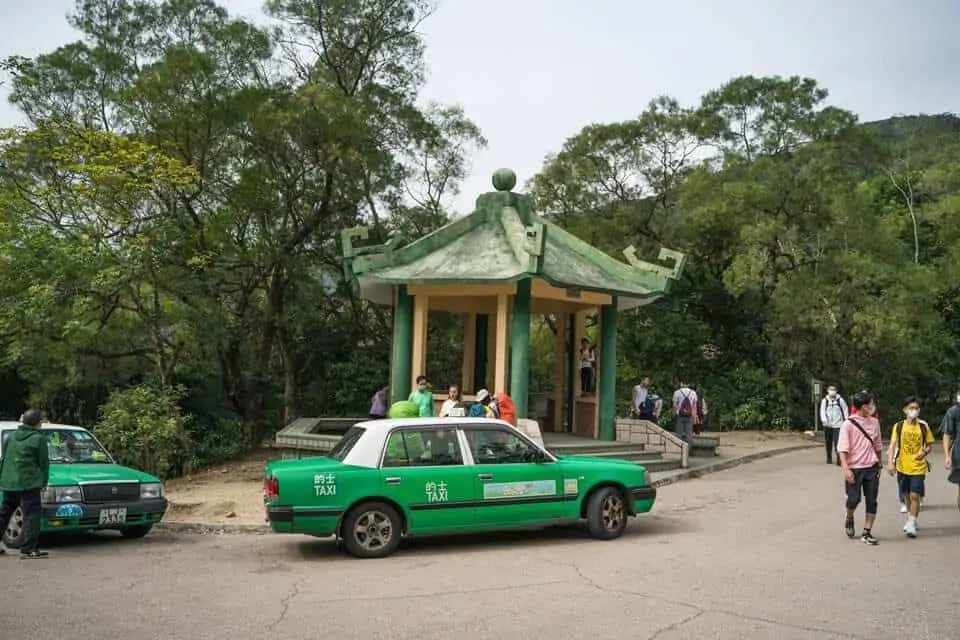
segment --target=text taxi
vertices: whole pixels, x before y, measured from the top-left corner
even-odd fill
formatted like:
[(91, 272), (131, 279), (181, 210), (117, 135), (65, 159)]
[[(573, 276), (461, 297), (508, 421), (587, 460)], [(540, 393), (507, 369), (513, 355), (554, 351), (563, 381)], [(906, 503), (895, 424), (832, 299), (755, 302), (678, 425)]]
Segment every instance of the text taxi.
[(268, 462), (263, 487), (267, 519), (274, 531), (322, 536), (338, 535), (350, 553), (363, 558), (384, 557), (395, 551), (402, 536), (532, 527), (586, 520), (588, 532), (601, 540), (617, 538), (625, 531), (628, 516), (651, 511), (657, 494), (644, 468), (632, 462), (597, 458), (553, 456), (508, 424), (499, 420), (475, 418), (413, 419), (364, 421), (351, 428), (327, 457)]

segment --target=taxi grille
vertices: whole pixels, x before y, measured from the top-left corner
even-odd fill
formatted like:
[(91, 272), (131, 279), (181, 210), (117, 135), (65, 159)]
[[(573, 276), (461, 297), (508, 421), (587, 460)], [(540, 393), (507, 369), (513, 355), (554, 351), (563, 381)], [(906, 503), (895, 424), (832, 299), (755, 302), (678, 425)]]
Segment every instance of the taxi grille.
[(84, 502), (92, 504), (99, 504), (115, 502), (127, 502), (140, 500), (140, 487), (139, 483), (119, 483), (117, 484), (92, 484), (84, 485), (82, 489), (83, 493)]

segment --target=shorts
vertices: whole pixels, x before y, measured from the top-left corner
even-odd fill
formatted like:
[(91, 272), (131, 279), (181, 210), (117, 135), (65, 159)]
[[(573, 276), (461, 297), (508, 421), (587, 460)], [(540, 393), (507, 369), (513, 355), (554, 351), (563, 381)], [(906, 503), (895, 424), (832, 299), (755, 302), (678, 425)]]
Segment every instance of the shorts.
[(897, 472), (897, 478), (900, 495), (915, 494), (924, 495), (925, 491), (925, 475), (910, 475)]
[(865, 503), (866, 513), (875, 515), (877, 511), (877, 504), (879, 492), (879, 479), (881, 471), (879, 465), (867, 468), (852, 469), (854, 477), (853, 483), (844, 482), (847, 499), (846, 504), (848, 509), (855, 509), (859, 504), (862, 498)]

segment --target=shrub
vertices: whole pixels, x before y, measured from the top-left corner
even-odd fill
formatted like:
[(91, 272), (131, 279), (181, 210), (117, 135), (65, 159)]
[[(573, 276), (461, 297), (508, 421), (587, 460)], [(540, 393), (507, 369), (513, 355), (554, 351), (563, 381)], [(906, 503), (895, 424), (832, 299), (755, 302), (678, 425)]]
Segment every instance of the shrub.
[(100, 419), (95, 429), (96, 435), (121, 463), (153, 474), (163, 479), (180, 475), (190, 470), (192, 455), (192, 445), (187, 430), (190, 417), (182, 414), (178, 401), (182, 394), (181, 390), (164, 390), (144, 385), (113, 392), (99, 410)]

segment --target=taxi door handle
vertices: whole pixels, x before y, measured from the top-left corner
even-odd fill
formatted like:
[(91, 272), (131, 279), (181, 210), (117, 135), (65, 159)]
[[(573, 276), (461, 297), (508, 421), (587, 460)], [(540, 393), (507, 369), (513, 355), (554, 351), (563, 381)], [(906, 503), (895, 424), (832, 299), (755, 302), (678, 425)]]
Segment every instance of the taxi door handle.
[(482, 474), (478, 474), (478, 478), (482, 480), (492, 480), (494, 477), (492, 473), (480, 473)]
[(401, 478), (399, 477), (386, 477), (385, 480), (386, 484), (392, 485), (396, 485), (401, 483)]

